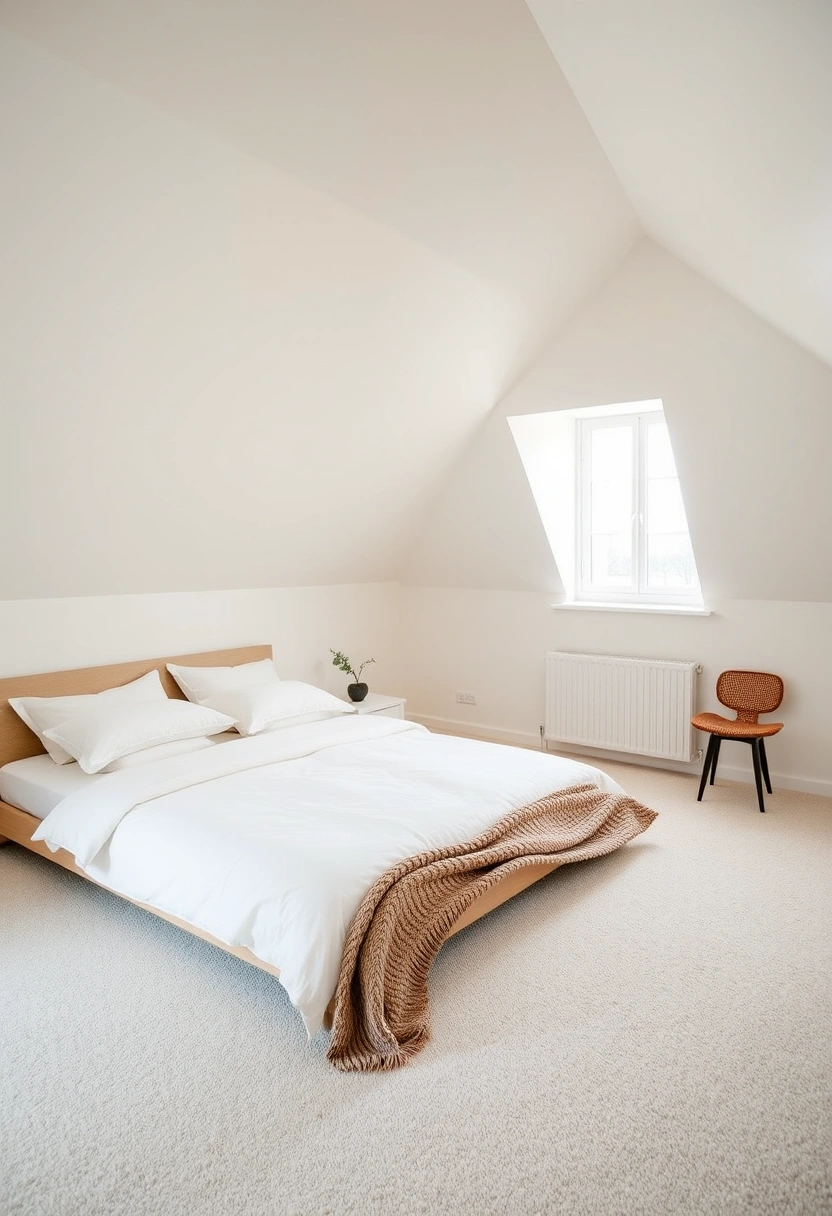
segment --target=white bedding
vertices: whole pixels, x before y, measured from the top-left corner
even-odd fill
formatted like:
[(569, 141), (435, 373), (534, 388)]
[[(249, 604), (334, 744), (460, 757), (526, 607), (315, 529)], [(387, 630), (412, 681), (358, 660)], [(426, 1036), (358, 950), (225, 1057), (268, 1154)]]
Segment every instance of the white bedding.
[(405, 857), (427, 849), (469, 840), (512, 810), (565, 786), (588, 781), (615, 793), (621, 788), (597, 769), (543, 753), (432, 734), (412, 722), (358, 715), (289, 728), (203, 751), (109, 774), (62, 800), (34, 832), (52, 848), (66, 847), (90, 876), (118, 892), (171, 913), (231, 945), (243, 945), (280, 970), (280, 979), (311, 1035), (316, 1033), (335, 989), (346, 930), (363, 895), (379, 875)]
[[(75, 762), (64, 765), (57, 764), (45, 753), (8, 763), (0, 768), (0, 800), (26, 811), (42, 820), (68, 795), (91, 785), (106, 774), (87, 774)], [(213, 745), (240, 739), (236, 730), (219, 734), (206, 741)]]
[(57, 804), (69, 795), (92, 784), (101, 779), (103, 775), (87, 775), (76, 762), (58, 766), (48, 754), (42, 754), (11, 762), (0, 768), (0, 800), (24, 810), (43, 820)]

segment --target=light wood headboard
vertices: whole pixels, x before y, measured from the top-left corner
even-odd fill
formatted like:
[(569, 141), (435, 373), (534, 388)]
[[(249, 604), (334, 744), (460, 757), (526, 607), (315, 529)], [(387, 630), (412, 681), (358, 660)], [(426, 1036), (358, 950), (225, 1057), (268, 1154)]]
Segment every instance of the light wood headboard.
[(7, 702), (10, 697), (33, 696), (59, 696), (96, 693), (128, 683), (155, 669), (159, 671), (164, 688), (169, 696), (184, 699), (182, 692), (166, 669), (167, 662), (189, 666), (231, 666), (272, 657), (272, 648), (268, 644), (234, 649), (141, 660), (118, 664), (0, 679), (0, 765), (45, 752), (39, 740), (20, 719)]

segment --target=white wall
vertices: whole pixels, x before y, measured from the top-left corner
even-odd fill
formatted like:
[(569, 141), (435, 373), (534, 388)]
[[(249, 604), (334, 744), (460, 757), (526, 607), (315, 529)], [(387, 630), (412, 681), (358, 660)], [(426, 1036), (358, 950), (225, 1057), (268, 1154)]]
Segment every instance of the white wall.
[(412, 549), (404, 581), (417, 585), (556, 590), (560, 585), (523, 470), (505, 419), (509, 415), (662, 398), (682, 484), (704, 598), (832, 602), (832, 563), (825, 559), (832, 528), (832, 496), (828, 491), (828, 454), (832, 447), (832, 370), (654, 244), (645, 240), (562, 330), (481, 427), (436, 501)]
[[(827, 456), (832, 447), (832, 371), (650, 242), (643, 242), (561, 332), (495, 411), (529, 321), (523, 306), (442, 256), (178, 119), (15, 37), (0, 34), (0, 105), (16, 119), (0, 127), (0, 255), (5, 269), (0, 319), (3, 489), (15, 516), (0, 538), (0, 670), (7, 674), (271, 640), (282, 671), (332, 685), (328, 647), (376, 655), (372, 686), (410, 696), (410, 709), (442, 720), (454, 716), (456, 688), (478, 694), (474, 723), (533, 736), (540, 718), (544, 650), (554, 646), (702, 658), (707, 686), (721, 667), (745, 663), (779, 670), (788, 683), (788, 729), (772, 748), (773, 772), (798, 781), (829, 782), (832, 771), (825, 731), (832, 567), (826, 557), (832, 522)], [(703, 591), (717, 614), (703, 620), (551, 614), (548, 593), (561, 584), (505, 419), (509, 414), (662, 397), (683, 482)], [(391, 583), (414, 536), (401, 595)]]
[(373, 656), (377, 662), (365, 673), (372, 689), (393, 693), (401, 687), (399, 628), (399, 589), (394, 583), (375, 584), (28, 600), (0, 601), (0, 676), (16, 675), (270, 642), (280, 675), (313, 682), (344, 697), (348, 679), (331, 666), (330, 648), (342, 650), (358, 662)]
[[(536, 740), (543, 707), (543, 655), (547, 648), (702, 661), (701, 704), (716, 707), (712, 691), (719, 670), (745, 666), (778, 672), (788, 685), (782, 714), (787, 727), (770, 746), (772, 772), (779, 781), (832, 794), (832, 754), (828, 698), (832, 680), (832, 564), (828, 559), (832, 514), (828, 467), (832, 441), (832, 370), (656, 246), (645, 240), (553, 341), (480, 429), (428, 515), (410, 555), (402, 601), (409, 710), (437, 721), (460, 720), (530, 742)], [(662, 397), (677, 459), (704, 597), (714, 615), (704, 618), (556, 611), (549, 607), (561, 585), (505, 416)], [(720, 772), (748, 773), (748, 749), (736, 747), (721, 760)], [(477, 707), (456, 706), (455, 691), (475, 692)]]
[[(699, 682), (699, 707), (720, 710), (713, 691), (718, 673), (729, 667), (771, 670), (784, 676), (787, 694), (776, 719), (785, 722), (784, 730), (767, 744), (773, 783), (832, 796), (832, 757), (829, 692), (832, 687), (832, 604), (740, 601), (715, 601), (710, 618), (553, 610), (551, 595), (543, 593), (406, 587), (402, 589), (403, 688), (408, 697), (408, 714), (436, 728), (453, 729), (455, 723), (471, 733), (535, 746), (544, 710), (544, 655), (548, 649), (700, 661), (705, 667)], [(720, 760), (720, 773), (727, 778), (751, 780), (748, 747), (725, 744)], [(474, 692), (476, 706), (456, 704), (456, 691)]]
[[(767, 668), (784, 674), (788, 690), (782, 713), (787, 728), (768, 746), (772, 773), (781, 784), (832, 794), (829, 737), (828, 689), (832, 686), (832, 649), (822, 643), (832, 632), (832, 605), (720, 601), (709, 619), (553, 611), (550, 593), (404, 587), (382, 584), (0, 601), (0, 677), (258, 643), (272, 643), (278, 671), (286, 678), (306, 679), (344, 696), (346, 679), (331, 666), (329, 648), (341, 649), (359, 661), (372, 656), (377, 662), (366, 674), (373, 690), (408, 696), (408, 714), (437, 727), (460, 723), (462, 729), (520, 743), (536, 743), (544, 705), (543, 656), (550, 648), (702, 660), (706, 667), (700, 682), (702, 706), (716, 707), (712, 692), (717, 673), (728, 665)], [(750, 780), (745, 748), (725, 748), (719, 771)], [(474, 692), (477, 706), (457, 705), (455, 691)]]

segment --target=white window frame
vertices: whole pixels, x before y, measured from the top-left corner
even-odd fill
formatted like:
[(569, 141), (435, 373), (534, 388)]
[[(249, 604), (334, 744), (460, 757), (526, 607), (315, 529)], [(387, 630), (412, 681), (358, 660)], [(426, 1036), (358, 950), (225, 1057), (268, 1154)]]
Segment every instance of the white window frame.
[[(657, 606), (701, 606), (702, 598), (699, 584), (689, 591), (678, 592), (668, 589), (650, 589), (647, 584), (647, 437), (649, 424), (666, 421), (662, 410), (651, 409), (632, 413), (576, 418), (576, 540), (575, 547), (576, 565), (575, 602), (637, 604)], [(632, 533), (633, 575), (629, 588), (612, 588), (591, 584), (591, 560), (590, 503), (591, 481), (590, 456), (591, 435), (596, 429), (629, 425), (633, 434), (633, 461), (631, 525)]]

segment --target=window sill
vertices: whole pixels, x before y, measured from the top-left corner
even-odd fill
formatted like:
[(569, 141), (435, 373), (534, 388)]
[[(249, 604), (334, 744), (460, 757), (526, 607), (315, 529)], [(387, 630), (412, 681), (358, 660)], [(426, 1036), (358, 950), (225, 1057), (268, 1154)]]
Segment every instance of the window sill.
[(569, 601), (567, 602), (554, 603), (550, 606), (556, 610), (601, 612), (661, 614), (676, 616), (712, 616), (712, 611), (704, 607), (699, 607), (692, 605), (658, 605), (635, 603), (596, 602), (586, 601)]

